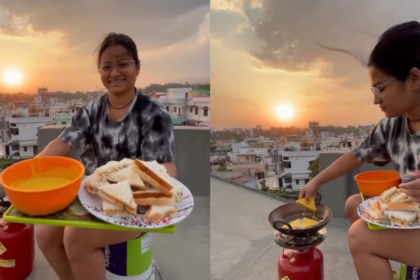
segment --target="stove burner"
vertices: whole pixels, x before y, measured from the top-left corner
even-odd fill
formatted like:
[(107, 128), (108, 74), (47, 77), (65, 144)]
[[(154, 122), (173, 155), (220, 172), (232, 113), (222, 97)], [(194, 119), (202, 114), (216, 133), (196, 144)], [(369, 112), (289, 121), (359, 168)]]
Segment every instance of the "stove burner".
[(315, 233), (310, 233), (305, 235), (293, 236), (284, 234), (276, 230), (274, 234), (274, 239), (277, 244), (283, 248), (301, 250), (305, 250), (314, 247), (318, 245), (324, 241), (326, 237), (326, 228), (322, 228), (322, 229)]

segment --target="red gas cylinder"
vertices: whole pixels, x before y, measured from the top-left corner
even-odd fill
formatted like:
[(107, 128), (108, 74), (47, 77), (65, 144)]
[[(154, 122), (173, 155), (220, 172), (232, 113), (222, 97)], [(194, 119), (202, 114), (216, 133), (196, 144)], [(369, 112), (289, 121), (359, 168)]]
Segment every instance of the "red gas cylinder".
[(284, 248), (278, 259), (278, 280), (324, 280), (323, 267), (323, 256), (321, 251), (317, 247), (313, 247), (303, 251), (294, 250)]
[(34, 259), (34, 249), (35, 244), (34, 239), (34, 229), (33, 225), (19, 224), (12, 224), (14, 223), (4, 226), (0, 226), (0, 280), (25, 280), (29, 275), (32, 272)]

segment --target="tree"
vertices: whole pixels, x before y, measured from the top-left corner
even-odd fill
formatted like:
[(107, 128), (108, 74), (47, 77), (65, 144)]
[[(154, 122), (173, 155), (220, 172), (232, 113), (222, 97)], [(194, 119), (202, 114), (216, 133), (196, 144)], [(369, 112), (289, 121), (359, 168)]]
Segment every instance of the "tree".
[(317, 159), (311, 162), (308, 168), (311, 172), (310, 177), (313, 178), (318, 175), (319, 171), (319, 158), (317, 158)]
[(268, 191), (268, 187), (266, 185), (266, 180), (262, 180), (260, 183), (261, 189), (261, 191), (267, 192)]
[(225, 165), (220, 165), (218, 169), (217, 170), (221, 172), (227, 171), (227, 169)]
[(305, 140), (304, 139), (301, 143), (301, 147), (309, 147), (309, 143)]
[(210, 84), (201, 84), (203, 85), (199, 85), (198, 89), (200, 89), (209, 90), (210, 92)]

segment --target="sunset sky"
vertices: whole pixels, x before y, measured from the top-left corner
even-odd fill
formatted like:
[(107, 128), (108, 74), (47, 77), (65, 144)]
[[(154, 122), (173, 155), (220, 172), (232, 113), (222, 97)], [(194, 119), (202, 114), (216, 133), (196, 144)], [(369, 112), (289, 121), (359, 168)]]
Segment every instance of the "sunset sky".
[[(125, 33), (134, 39), (137, 44), (142, 64), (142, 71), (138, 79), (137, 86), (143, 87), (153, 83), (182, 82), (208, 82), (210, 70), (210, 11), (209, 0), (167, 0), (149, 1), (127, 0), (122, 1), (106, 0), (63, 1), (47, 0), (42, 1), (22, 0), (0, 0), (0, 92), (20, 92), (35, 93), (38, 86), (46, 86), (51, 91), (97, 90), (102, 87), (96, 68), (93, 53), (106, 33), (113, 32)], [(22, 82), (13, 86), (7, 85), (3, 80), (3, 73), (14, 70), (22, 73)]]
[[(253, 0), (212, 0), (211, 9), (211, 70), (212, 92), (212, 126), (216, 128), (235, 127), (276, 126), (307, 126), (309, 120), (317, 120), (323, 125), (373, 124), (379, 121), (383, 114), (378, 107), (374, 106), (367, 70), (356, 60), (346, 55), (319, 48), (315, 41), (327, 46), (345, 49), (353, 49), (367, 57), (381, 33), (394, 24), (412, 20), (420, 20), (420, 2), (414, 0), (401, 2), (397, 1), (372, 0), (366, 1), (345, 1), (327, 0), (323, 1)], [(286, 103), (294, 109), (294, 116), (286, 121), (279, 118), (276, 113), (276, 107)]]

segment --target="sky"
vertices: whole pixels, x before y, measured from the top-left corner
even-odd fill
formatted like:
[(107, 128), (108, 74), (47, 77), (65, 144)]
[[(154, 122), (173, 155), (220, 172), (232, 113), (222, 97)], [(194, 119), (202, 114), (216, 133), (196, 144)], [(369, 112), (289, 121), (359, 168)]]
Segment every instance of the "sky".
[[(48, 87), (49, 91), (91, 91), (103, 88), (95, 64), (94, 53), (106, 34), (110, 32), (124, 33), (133, 38), (137, 45), (142, 65), (141, 73), (137, 81), (137, 86), (144, 87), (152, 83), (185, 82), (208, 82), (210, 78), (210, 10), (209, 0), (155, 0), (151, 1), (141, 0), (101, 0), (66, 1), (46, 0), (39, 1), (27, 0), (0, 0), (0, 92), (20, 92), (35, 93), (38, 87)], [(4, 72), (19, 71), (22, 75), (22, 82), (13, 86), (7, 85), (2, 78)]]
[[(264, 127), (292, 126), (307, 127), (310, 120), (317, 120), (322, 125), (361, 125), (377, 123), (384, 115), (373, 103), (373, 95), (370, 90), (368, 71), (358, 60), (346, 55), (321, 48), (317, 43), (330, 47), (351, 50), (362, 58), (367, 59), (379, 37), (386, 29), (396, 24), (413, 20), (420, 21), (420, 2), (415, 0), (399, 1), (383, 0), (349, 1), (326, 0), (320, 1), (298, 0), (211, 0), (211, 50), (212, 126), (216, 128), (239, 127), (250, 128), (260, 124)], [(287, 120), (280, 119), (276, 113), (276, 108), (285, 103), (294, 109), (294, 116)]]

